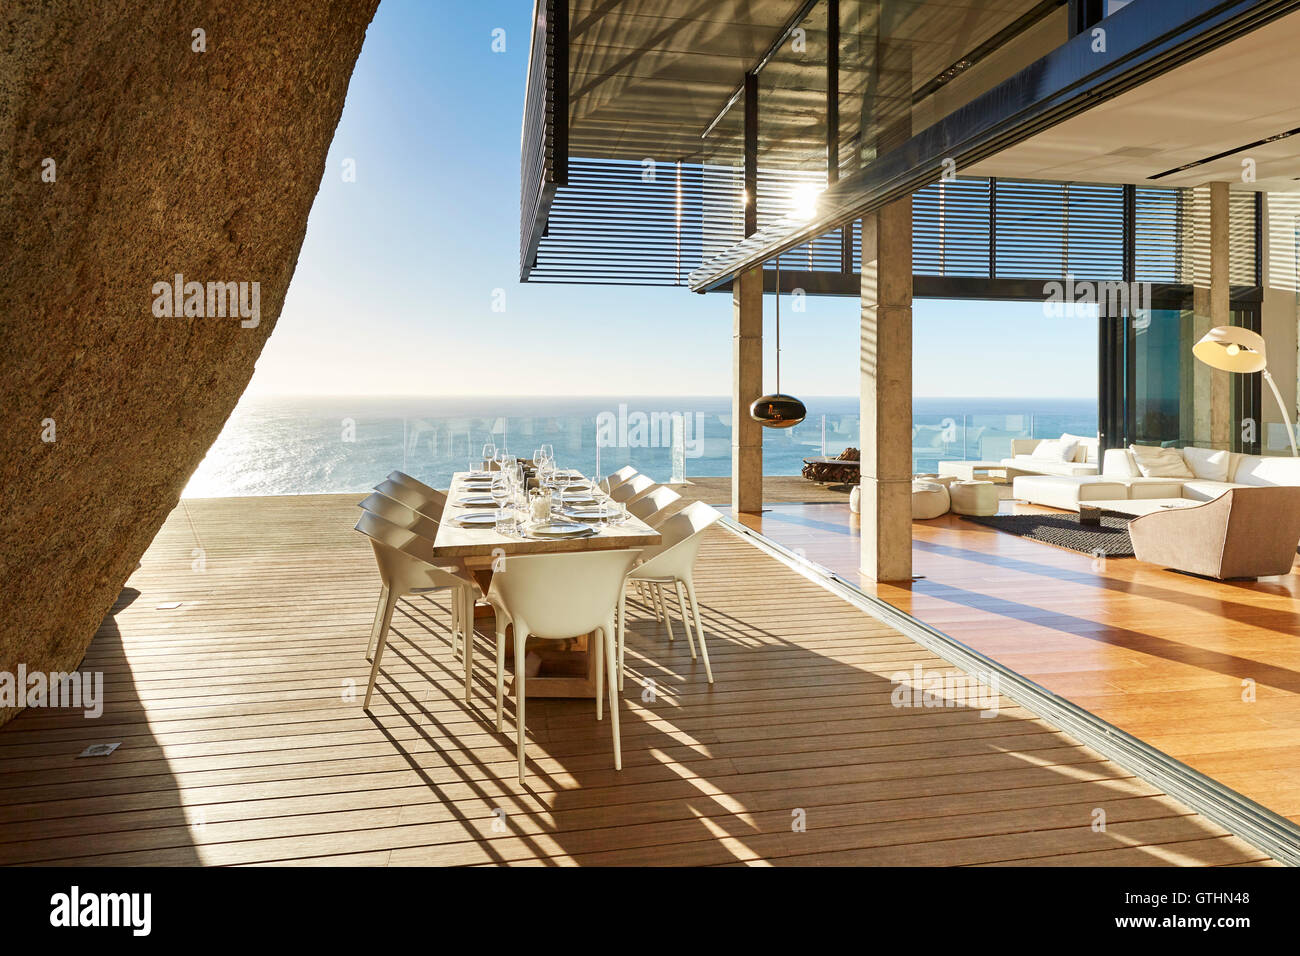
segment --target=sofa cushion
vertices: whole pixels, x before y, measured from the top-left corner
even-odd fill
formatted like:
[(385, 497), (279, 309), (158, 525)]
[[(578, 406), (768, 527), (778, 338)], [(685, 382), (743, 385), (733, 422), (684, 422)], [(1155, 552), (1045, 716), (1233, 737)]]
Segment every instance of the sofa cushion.
[(1067, 510), (1078, 510), (1079, 502), (1100, 499), (1122, 499), (1127, 497), (1126, 489), (1121, 483), (1110, 481), (1093, 476), (1071, 477), (1040, 475), (1016, 476), (1013, 481), (1013, 497), (1035, 504)]
[(1128, 498), (1141, 500), (1148, 499), (1181, 498), (1186, 481), (1182, 479), (1150, 477), (1137, 477), (1126, 479), (1117, 479), (1128, 488)]
[(1225, 450), (1216, 450), (1189, 446), (1182, 449), (1183, 458), (1196, 478), (1216, 482), (1227, 482), (1229, 475), (1230, 453)]
[(1064, 476), (1094, 476), (1097, 472), (1096, 464), (1081, 464), (1069, 461), (1053, 461), (1045, 459), (1036, 459), (1029, 455), (1019, 455), (1012, 458), (1002, 460), (1002, 466), (1017, 469), (1021, 471), (1042, 474)]
[(1300, 485), (1300, 458), (1284, 457), (1242, 456), (1234, 477), (1235, 483), (1254, 486), (1267, 485)]
[(1184, 478), (1195, 478), (1194, 474), (1188, 467), (1180, 451), (1174, 448), (1137, 445), (1131, 445), (1130, 450), (1143, 477)]
[(1132, 454), (1127, 448), (1110, 448), (1104, 452), (1102, 474), (1108, 477), (1122, 478), (1135, 477), (1140, 477), (1140, 473), (1137, 467)]
[(1067, 441), (1063, 439), (1049, 439), (1039, 442), (1032, 452), (1031, 457), (1037, 460), (1043, 460), (1057, 462), (1066, 462), (1073, 461), (1077, 447), (1077, 441)]
[(1073, 460), (1079, 463), (1097, 463), (1099, 455), (1099, 437), (1078, 436), (1067, 433), (1063, 433), (1061, 437), (1062, 442), (1072, 441), (1076, 443), (1076, 450)]
[(1225, 481), (1214, 481), (1198, 479), (1183, 482), (1182, 497), (1199, 501), (1208, 501), (1216, 499), (1230, 489), (1243, 486)]

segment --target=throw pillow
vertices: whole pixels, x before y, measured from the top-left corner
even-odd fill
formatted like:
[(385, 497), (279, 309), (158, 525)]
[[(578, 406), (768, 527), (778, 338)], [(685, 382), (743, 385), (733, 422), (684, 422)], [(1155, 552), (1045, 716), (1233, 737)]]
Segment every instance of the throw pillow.
[(1222, 482), (1228, 481), (1229, 461), (1229, 453), (1224, 450), (1215, 450), (1189, 446), (1182, 449), (1184, 460), (1198, 479)]
[(1074, 456), (1075, 461), (1090, 463), (1097, 463), (1099, 440), (1095, 437), (1078, 436), (1068, 433), (1063, 433), (1061, 437), (1062, 442), (1074, 441), (1078, 447)]
[(1196, 477), (1188, 467), (1180, 451), (1174, 448), (1137, 445), (1131, 445), (1130, 450), (1143, 477), (1180, 478), (1192, 479)]
[(1068, 462), (1073, 460), (1077, 447), (1077, 441), (1069, 441), (1058, 439), (1047, 439), (1039, 442), (1032, 452), (1031, 457), (1035, 459), (1046, 460), (1057, 462)]

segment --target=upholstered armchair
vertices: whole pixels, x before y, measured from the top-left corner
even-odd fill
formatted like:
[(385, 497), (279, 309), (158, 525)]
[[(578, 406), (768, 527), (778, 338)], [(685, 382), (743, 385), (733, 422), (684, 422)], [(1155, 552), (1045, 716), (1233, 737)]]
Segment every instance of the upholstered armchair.
[(1136, 518), (1128, 526), (1137, 559), (1186, 572), (1221, 579), (1258, 577), (1291, 573), (1300, 540), (1300, 487), (1294, 486), (1235, 487), (1219, 497), (1199, 505), (1158, 511)]

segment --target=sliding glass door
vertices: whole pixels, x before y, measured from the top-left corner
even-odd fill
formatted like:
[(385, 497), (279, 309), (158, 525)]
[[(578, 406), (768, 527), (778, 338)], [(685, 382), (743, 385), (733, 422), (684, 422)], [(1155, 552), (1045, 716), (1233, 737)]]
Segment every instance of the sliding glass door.
[[(1176, 302), (1167, 303), (1126, 318), (1106, 317), (1100, 318), (1100, 419), (1106, 447), (1122, 447), (1133, 443), (1165, 446), (1212, 445), (1213, 371), (1196, 361), (1191, 351), (1198, 338), (1194, 310)], [(1259, 444), (1260, 375), (1230, 375), (1228, 382), (1231, 404), (1228, 440), (1223, 446), (1235, 451), (1258, 453)], [(1234, 301), (1231, 305), (1231, 323), (1259, 331), (1260, 317), (1258, 302)]]

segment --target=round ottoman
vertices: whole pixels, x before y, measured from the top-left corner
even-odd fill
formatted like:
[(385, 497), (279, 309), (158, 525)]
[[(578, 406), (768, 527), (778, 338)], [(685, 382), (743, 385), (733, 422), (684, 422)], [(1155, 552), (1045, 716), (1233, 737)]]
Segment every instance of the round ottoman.
[(954, 481), (949, 487), (951, 498), (951, 508), (954, 513), (964, 515), (989, 516), (997, 513), (999, 502), (996, 485), (987, 481)]
[(912, 520), (927, 520), (941, 516), (949, 511), (950, 499), (948, 489), (941, 483), (915, 479), (912, 483)]

